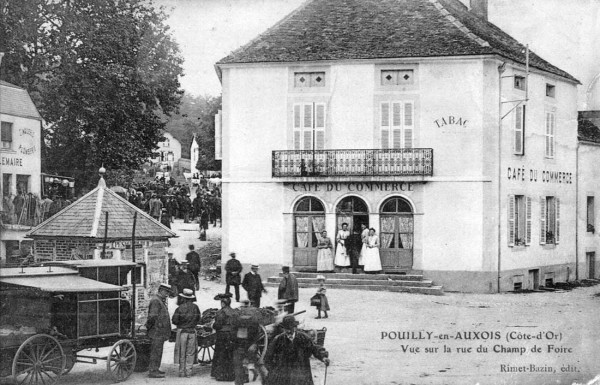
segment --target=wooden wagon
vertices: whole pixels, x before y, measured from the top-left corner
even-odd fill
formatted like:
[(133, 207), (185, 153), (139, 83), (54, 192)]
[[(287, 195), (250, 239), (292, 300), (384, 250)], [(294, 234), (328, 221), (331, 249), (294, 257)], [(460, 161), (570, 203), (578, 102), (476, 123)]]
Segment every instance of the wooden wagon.
[[(131, 312), (129, 302), (121, 297), (121, 292), (127, 289), (120, 286), (83, 277), (73, 268), (53, 266), (12, 268), (0, 268), (0, 376), (11, 376), (15, 384), (54, 384), (78, 362), (95, 363), (99, 360), (105, 360), (108, 373), (115, 381), (125, 381), (135, 369), (137, 355), (134, 344), (130, 338)], [(81, 354), (86, 349), (109, 348), (107, 354), (101, 356)]]

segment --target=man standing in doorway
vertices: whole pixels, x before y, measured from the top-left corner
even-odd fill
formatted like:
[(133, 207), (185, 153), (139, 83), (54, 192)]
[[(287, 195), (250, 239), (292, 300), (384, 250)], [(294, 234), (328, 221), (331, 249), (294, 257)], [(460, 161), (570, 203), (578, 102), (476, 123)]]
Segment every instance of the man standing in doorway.
[(149, 378), (164, 378), (166, 373), (160, 370), (163, 352), (164, 342), (170, 338), (171, 330), (171, 324), (166, 301), (172, 289), (169, 285), (161, 283), (155, 296), (150, 300), (146, 325), (148, 336), (151, 340), (151, 346), (149, 362)]
[(247, 291), (248, 297), (251, 303), (251, 305), (257, 308), (260, 308), (261, 297), (263, 292), (266, 293), (267, 291), (263, 285), (261, 276), (258, 273), (258, 265), (253, 264), (251, 267), (251, 271), (245, 275), (242, 283), (242, 287)]
[(294, 313), (295, 308), (295, 304), (298, 300), (298, 284), (297, 280), (294, 276), (290, 274), (290, 270), (289, 266), (283, 266), (282, 268), (283, 278), (279, 285), (278, 292), (278, 299), (283, 299), (287, 301), (286, 307), (285, 305), (283, 309), (290, 314)]
[(199, 254), (195, 250), (194, 245), (189, 245), (189, 251), (186, 255), (186, 259), (189, 264), (189, 269), (194, 277), (195, 283), (195, 291), (199, 290), (199, 273), (201, 266), (201, 262)]
[(236, 259), (236, 255), (233, 251), (230, 255), (231, 259), (227, 262), (225, 266), (226, 276), (226, 288), (225, 293), (230, 293), (230, 286), (234, 286), (235, 292), (235, 298), (238, 303), (240, 299), (239, 290), (239, 286), (241, 282), (241, 276), (242, 266), (240, 262)]

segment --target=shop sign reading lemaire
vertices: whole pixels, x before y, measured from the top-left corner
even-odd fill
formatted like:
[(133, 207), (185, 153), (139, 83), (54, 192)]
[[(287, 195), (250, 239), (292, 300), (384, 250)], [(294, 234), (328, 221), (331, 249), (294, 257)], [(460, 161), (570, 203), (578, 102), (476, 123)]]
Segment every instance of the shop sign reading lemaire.
[(526, 182), (524, 181), (533, 182), (554, 183), (573, 184), (572, 173), (563, 171), (541, 170), (530, 168), (528, 169), (523, 166), (519, 167), (508, 167), (507, 172), (507, 176), (508, 180)]
[(322, 183), (313, 182), (309, 183), (291, 183), (286, 185), (294, 191), (301, 192), (320, 192), (343, 191), (353, 192), (372, 191), (385, 191), (389, 192), (398, 191), (414, 191), (414, 184), (407, 182), (346, 182), (342, 183), (338, 182), (334, 182)]

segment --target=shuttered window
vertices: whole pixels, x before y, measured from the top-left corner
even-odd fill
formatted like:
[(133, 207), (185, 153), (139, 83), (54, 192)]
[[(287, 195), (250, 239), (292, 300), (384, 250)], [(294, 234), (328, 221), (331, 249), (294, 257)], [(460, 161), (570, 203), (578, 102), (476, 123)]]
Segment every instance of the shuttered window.
[(514, 154), (520, 155), (524, 155), (524, 144), (525, 122), (525, 106), (518, 106), (515, 110), (514, 140)]
[(380, 103), (380, 121), (381, 143), (381, 148), (385, 149), (394, 148), (413, 148), (414, 114), (414, 106), (412, 102), (391, 101)]
[(531, 198), (520, 195), (509, 195), (508, 200), (508, 246), (521, 246), (530, 245), (531, 241), (531, 221), (532, 217), (531, 212)]
[(299, 150), (321, 150), (325, 148), (326, 107), (324, 103), (304, 103), (293, 105), (293, 133), (294, 149)]
[(0, 134), (1, 148), (10, 149), (12, 148), (13, 136), (13, 123), (9, 122), (1, 122), (0, 125)]
[(541, 211), (540, 216), (540, 244), (558, 244), (560, 240), (560, 202), (559, 198), (550, 196), (542, 196), (540, 200)]
[(549, 158), (554, 158), (555, 154), (555, 112), (547, 112), (545, 122), (546, 133), (545, 138), (545, 156)]

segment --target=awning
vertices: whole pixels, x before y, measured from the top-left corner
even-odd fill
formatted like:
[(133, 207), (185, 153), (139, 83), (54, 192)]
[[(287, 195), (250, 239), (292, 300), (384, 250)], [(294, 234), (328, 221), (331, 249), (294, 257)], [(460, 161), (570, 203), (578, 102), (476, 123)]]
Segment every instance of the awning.
[(5, 285), (31, 288), (39, 290), (44, 292), (57, 293), (86, 292), (100, 292), (121, 291), (128, 290), (126, 288), (101, 282), (75, 275), (68, 276), (46, 276), (24, 277), (6, 277), (0, 278), (0, 284)]

